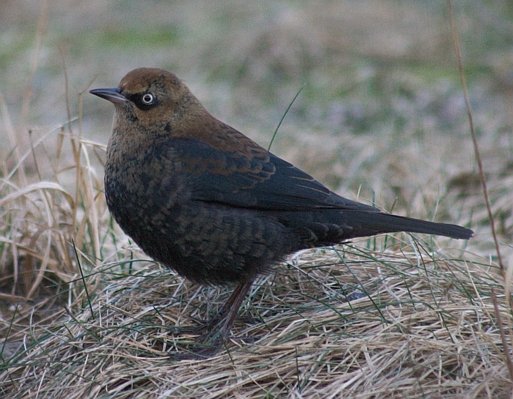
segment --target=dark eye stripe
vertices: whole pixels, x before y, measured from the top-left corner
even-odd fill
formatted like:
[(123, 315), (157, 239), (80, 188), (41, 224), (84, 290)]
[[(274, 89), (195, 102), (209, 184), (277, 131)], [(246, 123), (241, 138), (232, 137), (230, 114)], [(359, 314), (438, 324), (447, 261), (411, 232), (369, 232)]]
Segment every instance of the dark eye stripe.
[[(142, 110), (147, 110), (152, 108), (159, 104), (157, 97), (154, 94), (150, 93), (137, 93), (129, 96), (128, 97), (129, 100), (134, 103), (137, 107), (138, 108)], [(148, 104), (148, 103), (143, 102), (143, 97), (149, 94), (153, 96), (153, 102)]]

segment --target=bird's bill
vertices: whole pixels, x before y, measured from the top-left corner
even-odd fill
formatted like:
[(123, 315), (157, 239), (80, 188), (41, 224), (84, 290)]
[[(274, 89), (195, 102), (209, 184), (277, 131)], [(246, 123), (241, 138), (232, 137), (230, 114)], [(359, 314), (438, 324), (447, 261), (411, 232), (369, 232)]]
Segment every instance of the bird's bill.
[(120, 90), (117, 88), (100, 88), (96, 89), (90, 90), (90, 93), (100, 97), (109, 101), (115, 104), (119, 104), (127, 102), (127, 98), (121, 94)]

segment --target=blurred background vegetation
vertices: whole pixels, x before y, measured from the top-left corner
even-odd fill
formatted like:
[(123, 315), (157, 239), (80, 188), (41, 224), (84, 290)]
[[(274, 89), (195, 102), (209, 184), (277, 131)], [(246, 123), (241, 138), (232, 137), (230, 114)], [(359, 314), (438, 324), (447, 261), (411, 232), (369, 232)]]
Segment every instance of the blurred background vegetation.
[[(181, 77), (212, 113), (267, 147), (292, 98), (301, 90), (280, 128), (271, 150), (306, 170), (343, 195), (416, 217), (456, 222), (472, 226), (479, 235), (469, 244), (484, 254), (493, 253), (468, 126), (467, 116), (457, 68), (446, 1), (277, 1), (140, 1), (6, 0), (0, 4), (0, 23), (2, 27), (0, 104), (2, 120), (0, 124), (2, 175), (12, 177), (17, 154), (31, 151), (35, 160), (42, 153), (48, 162), (24, 159), (28, 182), (54, 178), (57, 172), (51, 157), (73, 158), (74, 149), (63, 146), (58, 133), (64, 131), (88, 141), (107, 144), (114, 107), (88, 94), (90, 88), (115, 86), (126, 72), (138, 66), (154, 66), (171, 70)], [(463, 59), (473, 112), (499, 234), (510, 254), (513, 217), (511, 208), (513, 153), (513, 5), (507, 1), (455, 1), (455, 19), (462, 38)], [(58, 182), (67, 187), (77, 182), (72, 172), (67, 179), (60, 166)], [(103, 151), (95, 149), (100, 162), (91, 161), (101, 182)]]
[[(212, 113), (267, 147), (276, 127), (295, 94), (302, 89), (280, 129), (271, 150), (297, 164), (347, 197), (358, 192), (361, 200), (421, 217), (452, 220), (462, 223), (485, 223), (461, 86), (457, 71), (446, 1), (274, 1), (140, 1), (4, 0), (0, 5), (2, 44), (0, 50), (2, 121), (0, 128), (1, 154), (4, 166), (13, 162), (14, 147), (26, 149), (31, 142), (74, 117), (81, 120), (72, 124), (83, 138), (105, 144), (109, 136), (113, 107), (86, 93), (90, 88), (115, 86), (126, 72), (138, 66), (155, 66), (171, 70), (181, 77)], [(513, 118), (513, 7), (511, 1), (468, 1), (455, 1), (455, 16), (462, 39), (463, 57), (478, 134), (494, 200), (512, 194), (503, 184), (513, 164), (513, 141), (511, 129)], [(493, 208), (499, 218), (501, 233), (513, 234), (511, 206)], [(6, 126), (9, 122), (16, 133), (16, 143), (8, 139)]]

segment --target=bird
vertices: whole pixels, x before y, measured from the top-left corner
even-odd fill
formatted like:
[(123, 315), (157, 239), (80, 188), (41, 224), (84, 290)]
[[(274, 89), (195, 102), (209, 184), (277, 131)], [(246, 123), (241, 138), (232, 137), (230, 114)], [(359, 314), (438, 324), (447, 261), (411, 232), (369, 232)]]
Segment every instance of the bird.
[(169, 267), (185, 278), (206, 285), (235, 285), (233, 293), (207, 326), (207, 332), (200, 337), (203, 349), (192, 350), (200, 357), (208, 357), (217, 352), (229, 334), (240, 307), (256, 278), (291, 254), (304, 249), (339, 244), (354, 238), (394, 232), (408, 232), (445, 236), (457, 239), (470, 239), (474, 231), (461, 226), (421, 220), (383, 212), (376, 207), (345, 198), (337, 194), (305, 172), (267, 150), (234, 128), (214, 117), (175, 74), (159, 68), (138, 68), (126, 73), (117, 87), (92, 89), (90, 93), (113, 103), (115, 110), (112, 134), (108, 140), (104, 181), (106, 201), (110, 212), (123, 231), (151, 258)]

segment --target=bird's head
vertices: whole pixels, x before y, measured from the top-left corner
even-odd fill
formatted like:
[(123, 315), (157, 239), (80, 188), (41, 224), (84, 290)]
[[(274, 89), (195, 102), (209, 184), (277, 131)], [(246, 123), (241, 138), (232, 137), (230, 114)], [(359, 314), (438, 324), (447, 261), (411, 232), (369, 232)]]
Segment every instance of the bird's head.
[(142, 128), (149, 128), (160, 131), (167, 126), (166, 130), (172, 130), (172, 126), (186, 115), (195, 113), (204, 109), (199, 102), (190, 92), (186, 85), (173, 74), (164, 70), (155, 68), (139, 68), (131, 71), (123, 77), (117, 88), (100, 88), (91, 90), (90, 93), (112, 102), (116, 108), (116, 125), (123, 125), (128, 124)]

